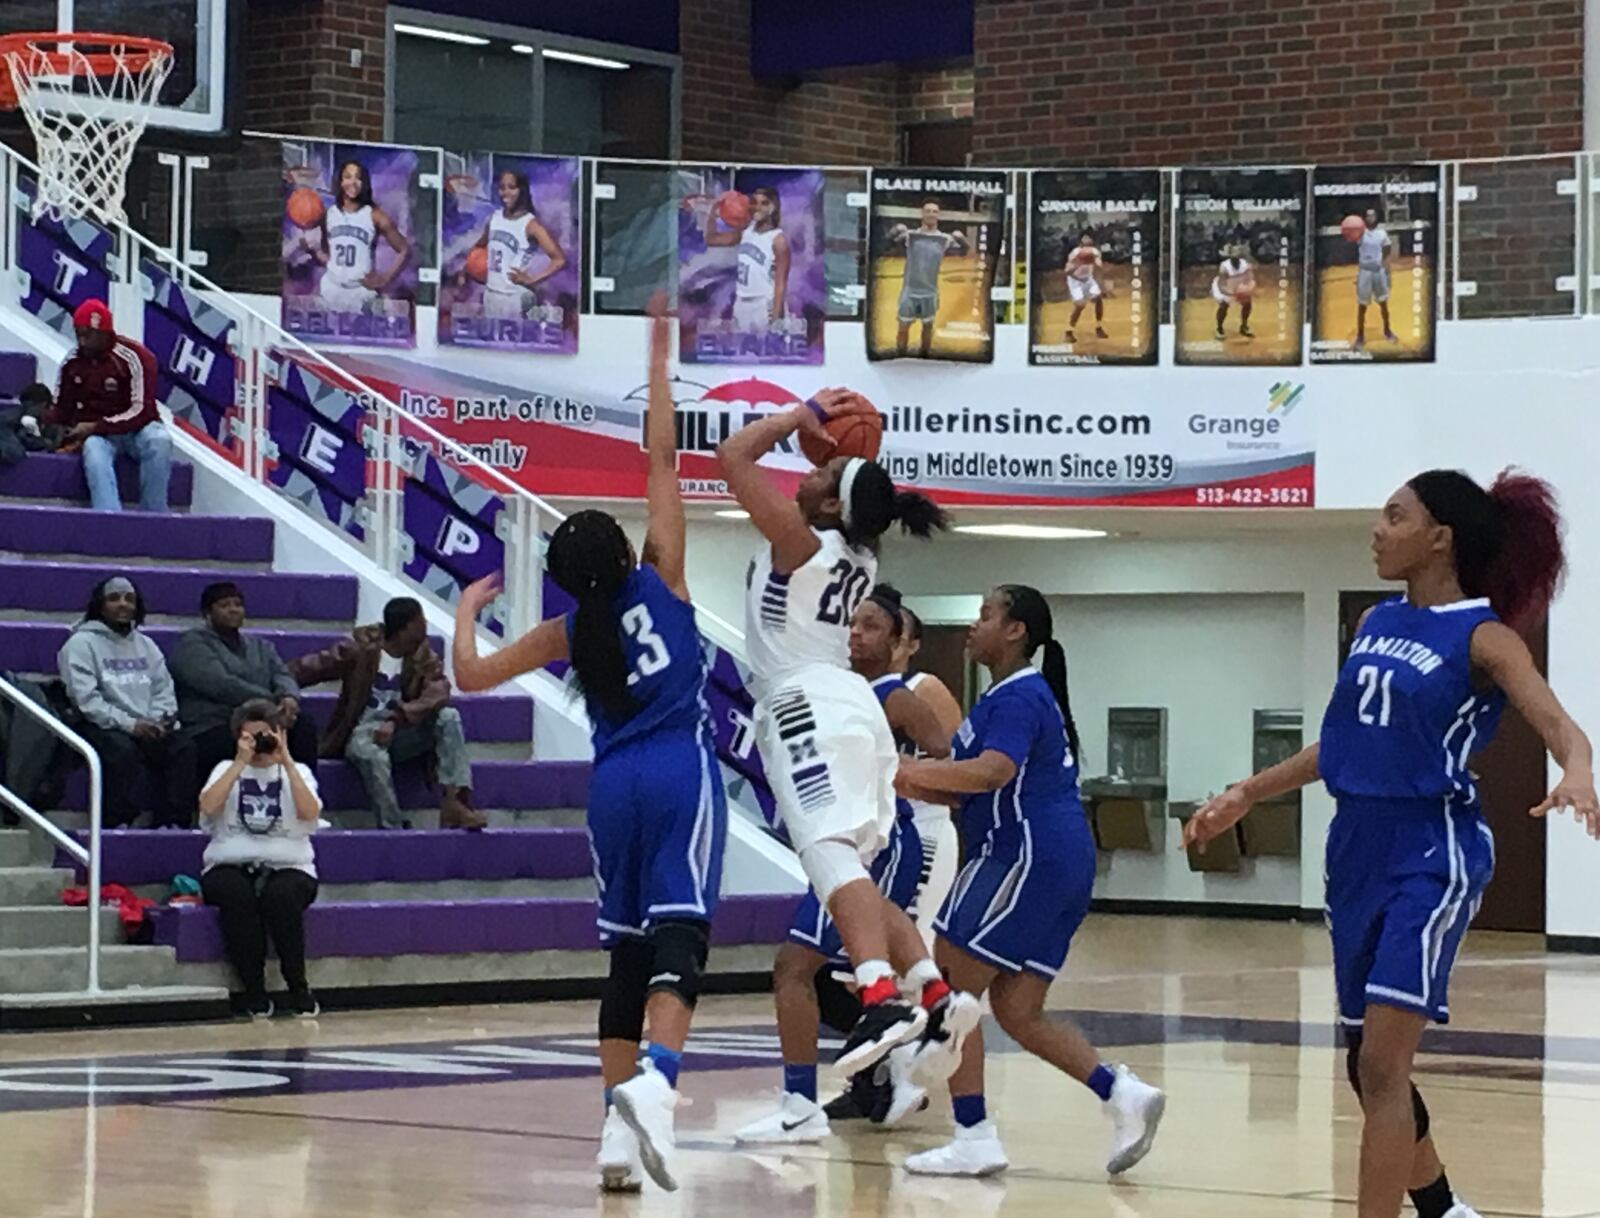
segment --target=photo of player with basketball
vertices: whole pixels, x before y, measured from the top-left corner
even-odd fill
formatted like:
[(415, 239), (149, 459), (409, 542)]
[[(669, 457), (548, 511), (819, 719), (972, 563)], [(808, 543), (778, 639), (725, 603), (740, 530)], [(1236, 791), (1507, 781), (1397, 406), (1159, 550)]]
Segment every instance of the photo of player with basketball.
[(576, 159), (446, 153), (441, 227), (443, 232), (438, 341), (457, 345), (537, 352), (570, 353), (576, 350), (579, 251)]
[(1416, 164), (1399, 166), (1318, 168), (1312, 176), (1315, 299), (1311, 351), (1312, 362), (1427, 362), (1433, 360), (1438, 280), (1435, 272), (1440, 236), (1440, 172), (1437, 166)]
[(930, 171), (875, 172), (872, 183), (869, 229), (868, 356), (872, 359), (901, 358), (946, 359), (985, 362), (992, 360), (994, 316), (990, 295), (1002, 255), (1007, 174), (1001, 173)]
[(685, 175), (684, 192), (679, 205), (678, 256), (680, 360), (693, 363), (814, 364), (823, 363), (823, 327), (827, 311), (823, 229), (824, 177), (819, 170), (747, 169), (731, 174), (711, 170)]
[(1179, 172), (1178, 288), (1174, 360), (1179, 364), (1296, 365), (1301, 362), (1303, 339), (1304, 233), (1307, 173), (1303, 169), (1184, 169)]
[(1037, 365), (1151, 364), (1158, 359), (1161, 197), (1159, 173), (1152, 171), (1052, 171), (1034, 171), (1029, 178), (1029, 286), (1030, 362)]
[(411, 149), (284, 141), (283, 314), (285, 328), (304, 337), (362, 344), (413, 345), (416, 273), (413, 188), (417, 185), (417, 153)]

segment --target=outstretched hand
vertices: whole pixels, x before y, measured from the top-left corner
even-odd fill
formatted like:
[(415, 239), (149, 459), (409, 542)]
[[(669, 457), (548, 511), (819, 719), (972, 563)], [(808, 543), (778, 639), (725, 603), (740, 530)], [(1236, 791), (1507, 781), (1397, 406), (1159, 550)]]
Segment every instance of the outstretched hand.
[(1543, 817), (1553, 811), (1570, 811), (1592, 837), (1600, 841), (1600, 808), (1592, 776), (1586, 774), (1577, 776), (1565, 775), (1544, 801), (1530, 810), (1530, 816)]
[(1236, 786), (1206, 802), (1183, 826), (1181, 844), (1185, 849), (1196, 845), (1203, 854), (1205, 845), (1231, 828), (1248, 813), (1253, 805)]
[(460, 604), (471, 618), (475, 618), (499, 595), (502, 585), (502, 575), (497, 572), (479, 579), (471, 584), (461, 592)]

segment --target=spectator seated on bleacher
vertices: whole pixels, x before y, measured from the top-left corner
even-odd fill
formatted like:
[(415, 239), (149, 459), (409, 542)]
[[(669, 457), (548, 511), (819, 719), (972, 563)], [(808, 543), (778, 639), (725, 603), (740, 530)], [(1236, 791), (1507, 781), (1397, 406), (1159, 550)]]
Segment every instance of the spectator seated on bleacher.
[(444, 789), (440, 807), (441, 828), (482, 829), (487, 819), (470, 805), (472, 774), (460, 713), (448, 704), (452, 689), (441, 660), (429, 644), (422, 606), (413, 598), (395, 598), (385, 606), (383, 623), (357, 627), (350, 639), (327, 650), (291, 661), (290, 672), (303, 688), (336, 679), (342, 683), (338, 701), (320, 742), (322, 757), (344, 757), (360, 772), (382, 828), (410, 828), (400, 808), (392, 774), (393, 764), (426, 757)]
[(46, 385), (35, 382), (23, 388), (15, 401), (0, 400), (0, 466), (18, 465), (29, 452), (54, 452), (61, 446), (65, 429), (45, 421), (53, 405), (52, 394)]
[(241, 589), (231, 580), (209, 584), (201, 593), (200, 611), (205, 623), (181, 635), (168, 662), (174, 680), (182, 731), (194, 740), (197, 775), (204, 776), (234, 755), (237, 732), (231, 723), (235, 708), (248, 701), (265, 700), (275, 705), (286, 732), (290, 753), (295, 761), (315, 765), (318, 743), (314, 721), (299, 709), (299, 686), (271, 642), (242, 632), (247, 613)]
[(194, 822), (194, 741), (180, 731), (174, 684), (159, 647), (140, 628), (146, 616), (144, 600), (131, 580), (117, 575), (94, 586), (85, 614), (58, 654), (58, 668), (69, 698), (84, 720), (79, 729), (99, 755), (103, 768), (103, 820), (108, 829), (131, 824), (138, 815), (141, 778), (147, 773), (155, 777), (153, 826), (188, 827)]
[(47, 421), (66, 427), (62, 447), (80, 446), (92, 508), (103, 511), (117, 511), (122, 507), (115, 466), (118, 456), (133, 459), (139, 467), (140, 508), (149, 512), (167, 511), (169, 486), (173, 443), (156, 405), (157, 364), (152, 353), (139, 343), (115, 334), (112, 313), (102, 301), (88, 300), (78, 307), (73, 316), (78, 342), (77, 352), (63, 362), (55, 404)]
[(288, 995), (287, 1011), (300, 1017), (315, 1017), (319, 1010), (306, 976), (304, 912), (316, 899), (318, 884), (312, 840), (322, 808), (312, 768), (290, 758), (279, 706), (269, 699), (247, 701), (232, 712), (228, 726), (234, 742), (232, 756), (212, 768), (198, 800), (202, 826), (211, 836), (203, 857), (201, 886), (207, 904), (219, 908), (226, 954), (243, 984), (242, 1010), (257, 1019), (274, 1013), (265, 991), (265, 960), (268, 935), (275, 946)]

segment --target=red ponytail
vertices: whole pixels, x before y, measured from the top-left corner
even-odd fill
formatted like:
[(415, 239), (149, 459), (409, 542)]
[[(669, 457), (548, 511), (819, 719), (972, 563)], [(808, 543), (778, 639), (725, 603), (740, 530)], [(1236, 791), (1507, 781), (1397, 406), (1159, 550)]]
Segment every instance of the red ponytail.
[(1517, 630), (1542, 620), (1565, 577), (1566, 564), (1563, 543), (1564, 528), (1553, 488), (1544, 480), (1509, 469), (1501, 472), (1487, 492), (1499, 512), (1503, 526), (1503, 538), (1485, 574), (1483, 591), (1502, 620)]

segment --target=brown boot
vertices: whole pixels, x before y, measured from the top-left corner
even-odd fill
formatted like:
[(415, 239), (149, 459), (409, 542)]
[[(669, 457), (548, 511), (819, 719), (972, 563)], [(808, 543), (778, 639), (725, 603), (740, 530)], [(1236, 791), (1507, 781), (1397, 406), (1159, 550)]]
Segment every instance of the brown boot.
[(440, 804), (440, 828), (446, 829), (482, 830), (487, 824), (487, 817), (481, 812), (470, 805), (471, 791), (466, 788), (446, 788)]

